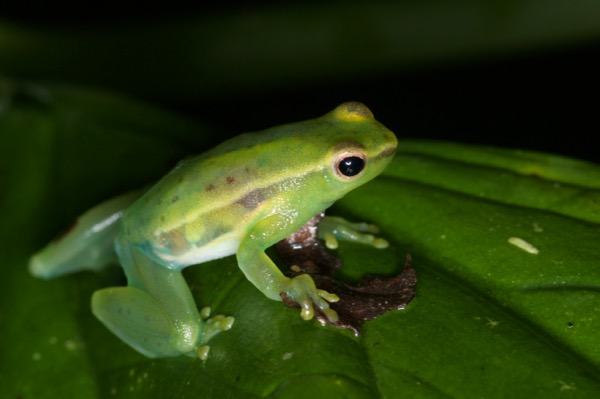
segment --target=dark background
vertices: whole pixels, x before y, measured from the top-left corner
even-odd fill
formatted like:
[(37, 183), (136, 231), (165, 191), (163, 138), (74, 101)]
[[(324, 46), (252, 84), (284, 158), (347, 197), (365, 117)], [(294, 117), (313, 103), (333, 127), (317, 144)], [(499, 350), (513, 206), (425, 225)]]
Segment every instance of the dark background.
[[(440, 139), (546, 151), (599, 162), (597, 135), (600, 130), (598, 114), (600, 83), (600, 37), (588, 34), (567, 40), (558, 39), (542, 45), (446, 57), (409, 63), (398, 66), (352, 70), (337, 77), (308, 75), (291, 84), (283, 83), (276, 77), (270, 82), (233, 90), (221, 95), (203, 95), (201, 86), (180, 96), (162, 90), (142, 90), (140, 82), (128, 86), (121, 83), (112, 87), (100, 78), (83, 74), (62, 75), (0, 66), (0, 72), (10, 78), (55, 80), (112, 90), (152, 102), (219, 127), (228, 135), (317, 116), (348, 100), (362, 101), (372, 109), (378, 119), (402, 137)], [(234, 2), (191, 6), (172, 2), (168, 5), (154, 6), (131, 1), (126, 8), (120, 3), (110, 2), (95, 6), (75, 5), (66, 12), (44, 3), (36, 6), (11, 5), (0, 8), (0, 20), (25, 28), (47, 32), (66, 30), (69, 34), (92, 27), (107, 30), (125, 25), (135, 26), (146, 21), (175, 20), (197, 16), (204, 20), (217, 20), (234, 15), (255, 15), (280, 9), (280, 2), (264, 1), (247, 5)], [(295, 12), (294, 6), (310, 7), (314, 2), (291, 2), (290, 14)], [(120, 73), (115, 66), (115, 82)]]

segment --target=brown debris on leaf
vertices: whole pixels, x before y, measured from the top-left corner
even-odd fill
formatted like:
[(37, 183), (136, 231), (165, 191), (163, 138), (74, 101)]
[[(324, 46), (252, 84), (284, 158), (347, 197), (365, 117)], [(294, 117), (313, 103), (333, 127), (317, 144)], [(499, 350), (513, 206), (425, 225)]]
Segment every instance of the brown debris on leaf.
[[(403, 309), (415, 295), (415, 287), (417, 280), (416, 272), (412, 267), (410, 255), (407, 254), (402, 272), (394, 277), (366, 277), (356, 285), (347, 284), (333, 279), (333, 273), (341, 267), (341, 261), (336, 257), (327, 251), (321, 241), (317, 237), (318, 222), (325, 216), (321, 213), (313, 218), (299, 230), (277, 244), (276, 249), (283, 260), (290, 268), (286, 274), (291, 277), (306, 273), (313, 278), (318, 288), (337, 295), (341, 299), (337, 302), (330, 303), (330, 307), (338, 313), (339, 320), (333, 324), (321, 313), (317, 312), (316, 317), (323, 324), (327, 324), (340, 328), (351, 328), (357, 336), (361, 324), (391, 310)], [(284, 295), (283, 299), (287, 306), (299, 307), (294, 301)]]

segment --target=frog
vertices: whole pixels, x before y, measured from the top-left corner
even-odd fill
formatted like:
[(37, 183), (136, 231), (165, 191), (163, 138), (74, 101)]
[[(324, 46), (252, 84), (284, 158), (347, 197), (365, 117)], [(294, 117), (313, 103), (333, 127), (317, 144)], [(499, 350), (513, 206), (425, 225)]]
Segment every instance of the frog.
[[(211, 317), (211, 308), (198, 308), (182, 272), (184, 268), (235, 254), (240, 271), (266, 298), (277, 301), (290, 300), (299, 305), (302, 320), (311, 320), (316, 313), (334, 323), (339, 317), (329, 305), (339, 300), (338, 296), (318, 288), (308, 273), (287, 278), (264, 251), (299, 229), (313, 217), (326, 209), (349, 192), (378, 176), (394, 157), (398, 143), (395, 134), (375, 119), (369, 108), (358, 102), (345, 102), (321, 117), (238, 135), (199, 155), (182, 160), (152, 187), (124, 194), (106, 201), (83, 214), (68, 232), (31, 257), (28, 268), (33, 276), (45, 279), (83, 270), (99, 270), (115, 262), (121, 265), (127, 280), (127, 286), (102, 288), (92, 294), (91, 311), (109, 330), (135, 350), (151, 359), (184, 355), (207, 359), (212, 337), (233, 327), (235, 317), (218, 314)], [(366, 243), (383, 243), (364, 230), (348, 233), (349, 225), (340, 226), (334, 221), (324, 236), (334, 237), (336, 231), (344, 231), (343, 237)]]

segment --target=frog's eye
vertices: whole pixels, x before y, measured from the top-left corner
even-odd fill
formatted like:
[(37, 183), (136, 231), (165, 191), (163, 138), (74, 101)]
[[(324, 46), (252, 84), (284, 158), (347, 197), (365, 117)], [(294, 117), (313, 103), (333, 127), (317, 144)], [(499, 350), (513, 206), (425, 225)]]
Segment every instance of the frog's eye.
[(365, 155), (357, 153), (352, 154), (342, 154), (337, 160), (335, 169), (338, 176), (344, 179), (353, 178), (359, 175), (364, 170), (366, 163)]

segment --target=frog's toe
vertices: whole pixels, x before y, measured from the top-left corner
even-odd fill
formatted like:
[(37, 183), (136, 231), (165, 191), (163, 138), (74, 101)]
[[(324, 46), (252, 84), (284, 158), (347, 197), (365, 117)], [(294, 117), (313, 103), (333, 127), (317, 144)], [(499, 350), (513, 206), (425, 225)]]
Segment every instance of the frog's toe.
[(339, 319), (339, 317), (336, 311), (330, 308), (322, 310), (322, 312), (326, 317), (330, 323), (336, 323)]
[(314, 311), (312, 303), (309, 301), (305, 301), (305, 302), (300, 304), (301, 308), (301, 316), (303, 320), (311, 320), (314, 316)]
[(226, 331), (231, 329), (234, 323), (234, 317), (230, 316), (220, 315), (216, 315), (211, 318), (205, 321), (205, 327), (203, 337), (203, 341), (206, 342), (210, 340), (214, 336), (223, 331)]
[(326, 302), (330, 303), (333, 302), (337, 302), (339, 301), (339, 297), (335, 294), (330, 293), (327, 291), (320, 289), (317, 290), (319, 297), (323, 298)]
[(309, 320), (313, 318), (315, 314), (313, 304), (318, 308), (321, 313), (325, 315), (328, 320), (332, 323), (338, 322), (338, 316), (335, 310), (331, 309), (328, 302), (323, 300), (317, 300), (310, 303), (306, 305), (308, 306), (302, 308), (301, 315), (304, 320)]
[(379, 237), (374, 237), (372, 242), (372, 246), (378, 249), (384, 249), (389, 247), (389, 242), (383, 238)]

